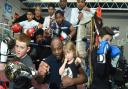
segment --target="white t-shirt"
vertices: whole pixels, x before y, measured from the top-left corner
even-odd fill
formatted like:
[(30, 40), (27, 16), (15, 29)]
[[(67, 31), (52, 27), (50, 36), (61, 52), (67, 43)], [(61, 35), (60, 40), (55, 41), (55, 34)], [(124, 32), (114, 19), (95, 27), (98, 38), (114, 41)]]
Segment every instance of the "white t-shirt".
[[(73, 25), (77, 25), (78, 22), (79, 10), (78, 8), (72, 8), (72, 12), (71, 12), (71, 18), (70, 18), (70, 21)], [(80, 11), (81, 12), (83, 13), (83, 17), (82, 20), (84, 20), (82, 21), (83, 23), (85, 22), (85, 23), (88, 22), (94, 14), (95, 13), (95, 10), (92, 9), (90, 9), (90, 12), (89, 11), (85, 11), (85, 10)], [(83, 21), (85, 21), (83, 22)]]
[(34, 20), (30, 21), (26, 20), (18, 23), (23, 27), (23, 32), (26, 33), (26, 31), (30, 28), (32, 28), (39, 25), (40, 24), (36, 21)]
[(60, 8), (57, 9), (65, 12), (64, 13), (65, 20), (70, 22), (71, 15), (72, 9), (73, 8), (66, 7), (64, 10)]
[(45, 27), (43, 28), (51, 28), (49, 27), (50, 25), (50, 18), (55, 21), (55, 15), (51, 16), (53, 17), (50, 16), (46, 16), (44, 20), (43, 26)]

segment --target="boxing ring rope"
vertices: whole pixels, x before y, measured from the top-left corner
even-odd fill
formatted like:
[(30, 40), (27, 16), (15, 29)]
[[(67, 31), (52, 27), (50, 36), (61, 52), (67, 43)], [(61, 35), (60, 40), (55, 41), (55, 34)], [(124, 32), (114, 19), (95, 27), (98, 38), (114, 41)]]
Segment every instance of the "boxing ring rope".
[[(4, 38), (8, 36), (12, 36), (12, 32), (11, 33), (10, 26), (8, 24), (0, 22), (0, 43)], [(7, 83), (8, 82), (8, 79), (6, 78), (6, 76), (5, 76), (5, 72), (4, 72), (5, 64), (4, 63), (0, 63), (0, 83), (2, 83), (2, 84), (4, 83), (4, 87), (6, 84), (5, 83)], [(1, 46), (0, 46), (0, 49), (1, 49)], [(0, 52), (1, 53), (1, 52)], [(1, 54), (0, 54), (1, 55)]]

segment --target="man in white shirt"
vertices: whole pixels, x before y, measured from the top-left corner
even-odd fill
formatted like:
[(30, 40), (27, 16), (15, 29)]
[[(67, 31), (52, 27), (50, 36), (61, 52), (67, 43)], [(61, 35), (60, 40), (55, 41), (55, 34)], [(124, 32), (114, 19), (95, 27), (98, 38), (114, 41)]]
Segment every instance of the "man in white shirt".
[(26, 33), (29, 28), (34, 28), (32, 27), (38, 26), (38, 28), (41, 28), (40, 24), (34, 20), (33, 21), (34, 15), (32, 11), (28, 11), (27, 14), (27, 20), (20, 22), (19, 23), (23, 28), (23, 33), (25, 33), (26, 35)]
[(55, 9), (55, 5), (53, 3), (49, 3), (48, 6), (48, 12), (49, 16), (46, 16), (44, 20), (43, 26), (46, 28), (51, 28), (52, 24), (53, 21), (54, 23), (55, 19), (55, 15), (54, 15), (56, 10)]
[(59, 9), (57, 10), (60, 10), (64, 12), (64, 14), (65, 20), (70, 22), (71, 14), (72, 8), (67, 7), (67, 0), (60, 0), (59, 5)]
[(96, 11), (85, 6), (85, 1), (87, 0), (77, 0), (77, 8), (72, 8), (71, 17), (70, 22), (75, 26), (76, 24), (77, 26), (80, 21), (82, 17), (83, 18), (84, 16), (84, 23), (86, 23), (90, 20), (90, 16), (91, 18), (95, 12)]

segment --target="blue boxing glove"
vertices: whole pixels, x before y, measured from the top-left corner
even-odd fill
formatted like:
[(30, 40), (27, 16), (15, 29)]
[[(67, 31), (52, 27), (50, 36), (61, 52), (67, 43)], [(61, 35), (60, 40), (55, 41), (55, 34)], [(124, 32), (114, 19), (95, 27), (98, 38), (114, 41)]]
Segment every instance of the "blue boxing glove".
[(119, 48), (115, 45), (111, 45), (109, 50), (110, 54), (109, 54), (112, 60), (111, 61), (112, 66), (115, 67), (116, 67), (118, 61), (120, 57), (121, 52)]
[(109, 49), (109, 45), (108, 41), (101, 41), (98, 48), (97, 52), (98, 58), (97, 57), (97, 62), (102, 63), (106, 63), (106, 59), (105, 56), (107, 52)]
[(98, 55), (103, 54), (105, 54), (108, 50), (109, 49), (109, 45), (108, 41), (101, 41), (98, 48), (97, 53)]
[(112, 59), (121, 54), (121, 52), (119, 48), (115, 45), (110, 45), (110, 50), (109, 48), (110, 54), (110, 56)]

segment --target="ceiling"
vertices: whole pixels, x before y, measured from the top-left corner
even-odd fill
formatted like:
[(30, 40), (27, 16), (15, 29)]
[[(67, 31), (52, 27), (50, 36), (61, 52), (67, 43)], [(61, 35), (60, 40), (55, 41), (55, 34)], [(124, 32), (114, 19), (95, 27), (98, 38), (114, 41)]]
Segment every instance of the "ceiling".
[[(120, 11), (128, 11), (128, 0), (127, 2), (123, 0), (122, 1), (120, 0), (116, 0), (119, 2), (111, 2), (113, 1), (109, 2), (103, 2), (103, 0), (99, 2), (97, 2), (94, 0), (91, 1), (87, 0), (89, 2), (85, 2), (88, 3), (86, 5), (90, 8), (96, 8), (99, 4), (102, 8), (102, 10), (108, 10), (106, 11), (110, 10), (113, 11), (113, 10), (117, 11), (115, 10)], [(19, 0), (27, 7), (25, 8), (21, 8), (24, 10), (28, 9), (32, 9), (36, 6), (38, 5), (42, 7), (43, 10), (47, 9), (48, 2), (49, 4), (50, 2), (54, 3), (57, 8), (58, 6), (58, 4), (59, 0)], [(71, 7), (76, 7), (76, 2), (75, 1), (77, 0), (68, 0), (68, 6)], [(125, 2), (122, 2), (123, 1)]]

